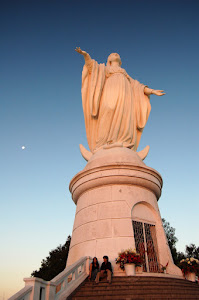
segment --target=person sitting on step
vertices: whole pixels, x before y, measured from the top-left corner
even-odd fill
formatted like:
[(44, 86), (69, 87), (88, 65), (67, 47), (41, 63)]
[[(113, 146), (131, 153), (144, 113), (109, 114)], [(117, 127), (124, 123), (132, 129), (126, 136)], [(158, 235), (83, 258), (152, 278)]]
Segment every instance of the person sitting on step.
[(112, 267), (111, 262), (108, 261), (108, 256), (105, 255), (104, 257), (103, 255), (103, 259), (104, 261), (101, 266), (100, 271), (97, 275), (95, 281), (97, 283), (99, 283), (100, 278), (106, 277), (107, 275), (107, 280), (110, 284), (111, 283), (112, 271)]
[(99, 272), (99, 266), (98, 259), (95, 257), (94, 256), (92, 263), (90, 264), (89, 275), (88, 279), (91, 280), (95, 280), (98, 272)]

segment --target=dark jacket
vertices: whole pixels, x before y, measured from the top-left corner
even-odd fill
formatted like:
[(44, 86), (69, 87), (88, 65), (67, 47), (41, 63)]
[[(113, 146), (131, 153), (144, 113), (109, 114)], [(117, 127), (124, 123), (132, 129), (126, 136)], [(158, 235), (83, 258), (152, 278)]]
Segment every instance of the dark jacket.
[(109, 269), (112, 273), (112, 266), (110, 262), (108, 261), (106, 265), (104, 261), (101, 266), (101, 270), (104, 270)]

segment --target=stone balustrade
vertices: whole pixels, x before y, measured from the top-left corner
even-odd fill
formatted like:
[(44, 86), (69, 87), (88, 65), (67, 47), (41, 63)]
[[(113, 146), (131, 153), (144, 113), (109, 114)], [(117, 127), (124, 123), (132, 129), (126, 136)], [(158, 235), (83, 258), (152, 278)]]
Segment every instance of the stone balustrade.
[(87, 277), (89, 273), (89, 265), (91, 261), (91, 257), (82, 257), (75, 263), (67, 268), (50, 281), (46, 281), (39, 278), (24, 278), (25, 283), (25, 287), (7, 300), (39, 300), (37, 299), (44, 300), (65, 300)]

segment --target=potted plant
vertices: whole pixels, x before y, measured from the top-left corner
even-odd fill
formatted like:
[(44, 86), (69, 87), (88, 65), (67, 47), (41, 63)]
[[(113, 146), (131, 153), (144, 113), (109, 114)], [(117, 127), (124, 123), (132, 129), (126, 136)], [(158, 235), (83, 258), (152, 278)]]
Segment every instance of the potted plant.
[(179, 265), (186, 279), (190, 280), (195, 282), (196, 276), (197, 275), (198, 277), (199, 273), (199, 260), (192, 257), (190, 258), (183, 259), (180, 261), (180, 265)]
[(141, 264), (141, 259), (140, 254), (136, 252), (136, 250), (133, 251), (130, 247), (130, 249), (124, 250), (123, 250), (119, 253), (117, 258), (116, 259), (116, 264), (120, 264), (120, 268), (124, 271), (125, 269), (127, 277), (128, 276), (132, 276), (135, 275), (135, 266), (140, 266)]

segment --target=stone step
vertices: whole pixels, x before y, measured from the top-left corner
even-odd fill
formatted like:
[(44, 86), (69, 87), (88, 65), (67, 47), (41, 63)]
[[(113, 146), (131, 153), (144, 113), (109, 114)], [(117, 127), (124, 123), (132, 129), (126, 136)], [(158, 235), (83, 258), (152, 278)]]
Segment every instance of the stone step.
[[(179, 295), (182, 294), (182, 295), (187, 293), (187, 292), (191, 295), (195, 295), (199, 291), (195, 290), (188, 290), (190, 291), (184, 290), (174, 289), (164, 290), (158, 289), (160, 290), (155, 289), (149, 290), (134, 290), (122, 289), (119, 291), (118, 291), (114, 289), (113, 290), (109, 290), (103, 291), (105, 290), (100, 291), (96, 291), (94, 290), (89, 292), (89, 295), (98, 295), (102, 296), (111, 295), (119, 295), (117, 294), (124, 295), (146, 295), (150, 295), (148, 294), (155, 295), (164, 295), (162, 294), (168, 295), (168, 293)], [(88, 292), (86, 291), (81, 291), (83, 290), (76, 292), (76, 296), (84, 296), (88, 295)]]
[[(186, 284), (188, 284), (193, 283), (187, 280), (181, 279), (164, 278), (158, 279), (160, 278), (150, 278), (152, 277), (147, 278), (145, 277), (143, 278), (136, 276), (138, 278), (128, 278), (128, 276), (126, 280), (122, 277), (115, 278), (115, 277), (112, 278), (112, 282), (115, 283), (133, 283), (131, 284), (139, 282), (145, 283), (143, 282), (150, 283), (156, 282), (161, 283), (171, 283), (175, 282), (176, 283), (180, 283), (180, 285), (183, 281)], [(104, 279), (99, 282), (101, 283), (105, 283), (108, 281)], [(86, 281), (85, 284), (87, 285), (92, 284), (92, 282)]]
[(73, 294), (68, 299), (76, 300), (93, 299), (101, 299), (105, 300), (112, 299), (112, 300), (123, 299), (127, 300), (134, 299), (179, 299), (199, 299), (199, 285), (195, 283), (182, 279), (165, 278), (157, 277), (149, 277), (138, 276), (134, 277), (112, 277), (112, 284), (110, 284), (104, 279), (96, 285), (86, 280)]
[[(174, 282), (150, 282), (152, 283), (144, 282), (114, 282), (114, 281), (111, 283), (111, 286), (116, 286), (114, 287), (120, 286), (124, 286), (128, 287), (132, 286), (136, 287), (136, 286), (140, 287), (139, 286), (145, 287), (150, 286), (160, 286), (165, 287), (163, 286), (168, 286), (172, 287), (173, 286), (190, 287), (195, 286), (195, 283), (192, 284), (194, 285), (184, 282), (181, 283), (177, 282), (178, 283)], [(85, 284), (84, 286), (85, 288), (102, 287), (102, 288), (109, 287), (110, 285), (108, 282), (100, 282), (99, 284), (95, 284), (93, 281), (93, 283)], [(197, 286), (199, 287), (198, 284)]]
[(104, 287), (99, 286), (92, 288), (93, 287), (87, 288), (89, 287), (83, 287), (81, 288), (81, 292), (87, 292), (87, 293), (91, 291), (112, 291), (114, 288), (114, 291), (126, 290), (139, 291), (139, 290), (146, 291), (160, 290), (174, 290), (179, 291), (179, 289), (184, 291), (193, 290), (199, 292), (199, 287), (190, 287), (172, 286), (166, 286), (162, 289), (162, 286), (148, 286), (144, 287), (140, 286), (137, 287), (133, 286), (127, 286), (129, 287), (123, 286), (115, 286), (109, 287), (111, 286)]
[(98, 284), (100, 285), (88, 286), (84, 286), (80, 289), (83, 291), (98, 290), (109, 290), (113, 289), (117, 290), (124, 289), (130, 289), (137, 290), (141, 289), (145, 290), (150, 289), (186, 289), (192, 289), (194, 288), (199, 291), (199, 286), (195, 286), (197, 287), (190, 285), (192, 286), (180, 285), (164, 285), (160, 284), (150, 285), (141, 285), (143, 284), (135, 285), (122, 285), (120, 284), (116, 285), (112, 284), (102, 285)]
[(72, 297), (72, 300), (88, 300), (86, 299), (93, 300), (133, 300), (137, 299), (145, 300), (149, 300), (147, 299), (153, 300), (157, 300), (155, 299), (161, 300), (159, 299), (176, 300), (191, 300), (191, 299), (195, 300), (199, 299), (199, 296), (193, 295), (176, 295), (168, 294), (166, 295), (158, 295), (150, 296), (152, 295), (144, 296), (131, 295), (121, 296), (122, 295), (114, 296), (89, 296), (91, 295), (80, 297)]
[[(156, 280), (162, 281), (166, 281), (170, 280), (181, 281), (183, 280), (188, 281), (182, 278), (163, 277), (147, 276), (120, 276), (122, 277), (118, 276), (114, 276), (113, 275), (112, 280), (116, 281), (120, 280), (118, 281), (135, 281), (140, 280), (145, 281), (145, 280), (149, 281), (147, 280), (158, 281)], [(104, 281), (107, 279), (103, 278), (102, 281)], [(88, 279), (87, 282), (89, 282)]]

